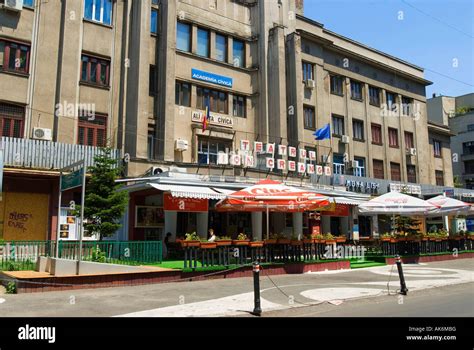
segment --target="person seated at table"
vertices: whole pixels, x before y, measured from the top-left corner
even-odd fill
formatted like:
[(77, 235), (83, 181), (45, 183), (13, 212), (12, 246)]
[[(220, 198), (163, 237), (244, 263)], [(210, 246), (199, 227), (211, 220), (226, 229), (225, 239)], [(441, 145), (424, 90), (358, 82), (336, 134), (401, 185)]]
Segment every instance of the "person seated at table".
[(214, 242), (216, 239), (217, 238), (215, 234), (213, 229), (211, 229), (213, 228), (209, 229), (209, 237), (208, 241), (210, 242)]

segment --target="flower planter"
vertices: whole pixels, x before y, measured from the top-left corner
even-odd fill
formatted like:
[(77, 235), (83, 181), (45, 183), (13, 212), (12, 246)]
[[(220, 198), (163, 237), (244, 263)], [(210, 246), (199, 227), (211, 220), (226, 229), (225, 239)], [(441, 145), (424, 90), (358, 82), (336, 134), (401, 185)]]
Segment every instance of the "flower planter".
[(200, 244), (200, 248), (203, 249), (215, 249), (217, 247), (217, 243), (213, 242), (201, 242)]
[(346, 242), (346, 238), (336, 238), (336, 242), (339, 243), (345, 243)]
[(289, 239), (278, 239), (277, 242), (279, 244), (290, 244), (291, 240)]
[(232, 245), (232, 240), (218, 240), (220, 241), (216, 241), (217, 246), (228, 246)]
[(326, 240), (322, 239), (316, 239), (313, 241), (317, 244), (325, 244), (326, 242)]
[(398, 239), (392, 238), (390, 239), (390, 243), (397, 243), (398, 241)]
[(303, 243), (306, 244), (311, 244), (316, 240), (312, 239), (303, 239)]
[(302, 246), (303, 244), (303, 242), (299, 240), (291, 240), (290, 243), (290, 245), (295, 246)]
[(190, 241), (190, 240), (188, 241), (185, 240), (181, 241), (182, 248), (183, 247), (199, 247), (201, 243), (200, 241)]
[(250, 240), (233, 240), (232, 243), (233, 245), (240, 246), (248, 246), (250, 242)]
[(387, 238), (381, 238), (380, 240), (383, 242), (390, 242), (391, 240), (391, 238), (389, 237)]
[(267, 245), (272, 245), (277, 244), (277, 240), (275, 239), (266, 239), (265, 241), (264, 239), (264, 244)]
[(335, 244), (337, 241), (334, 239), (330, 240), (325, 240), (325, 243), (328, 244)]
[(405, 237), (400, 237), (396, 239), (400, 242), (408, 241), (407, 240), (407, 238)]
[(249, 242), (249, 246), (252, 248), (258, 248), (263, 247), (264, 243), (263, 241), (256, 241), (252, 242)]

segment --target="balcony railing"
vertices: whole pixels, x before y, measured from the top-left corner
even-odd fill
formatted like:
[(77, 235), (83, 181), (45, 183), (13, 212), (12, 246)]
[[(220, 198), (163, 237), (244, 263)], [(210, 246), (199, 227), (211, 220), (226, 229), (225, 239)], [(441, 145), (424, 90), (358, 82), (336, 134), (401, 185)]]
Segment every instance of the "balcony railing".
[[(4, 166), (10, 167), (27, 168), (31, 169), (58, 170), (78, 161), (85, 159), (87, 166), (94, 165), (94, 157), (104, 151), (98, 147), (81, 145), (60, 143), (56, 142), (39, 140), (2, 137), (0, 145), (3, 150), (3, 160)], [(113, 149), (111, 153), (112, 158), (119, 159), (121, 155), (119, 150)]]

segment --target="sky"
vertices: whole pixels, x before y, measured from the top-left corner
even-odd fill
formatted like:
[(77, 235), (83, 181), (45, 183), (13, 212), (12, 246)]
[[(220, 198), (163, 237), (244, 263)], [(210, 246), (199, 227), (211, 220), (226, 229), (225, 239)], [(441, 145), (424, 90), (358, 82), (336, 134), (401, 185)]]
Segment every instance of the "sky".
[(474, 92), (474, 0), (304, 0), (305, 16), (323, 24), (325, 28), (376, 49), (409, 62), (425, 69), (425, 78), (433, 82), (426, 90), (427, 98), (433, 95), (457, 96)]

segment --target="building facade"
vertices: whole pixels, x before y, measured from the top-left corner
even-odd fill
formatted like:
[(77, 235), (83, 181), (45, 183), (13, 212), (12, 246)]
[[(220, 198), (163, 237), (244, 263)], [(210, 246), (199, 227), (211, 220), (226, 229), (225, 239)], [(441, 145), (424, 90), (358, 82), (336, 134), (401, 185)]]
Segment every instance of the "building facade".
[[(25, 0), (21, 11), (4, 7), (0, 8), (0, 111), (3, 139), (40, 140), (41, 145), (68, 144), (78, 147), (112, 147), (122, 159), (127, 179), (176, 171), (197, 177), (202, 184), (211, 183), (213, 178), (242, 185), (269, 178), (320, 188), (325, 187), (361, 193), (359, 182), (440, 185), (439, 171), (443, 172), (442, 186), (452, 186), (447, 128), (428, 122), (424, 87), (431, 83), (425, 79), (421, 68), (335, 33), (304, 15), (303, 0), (266, 1), (254, 0), (109, 0), (51, 1)], [(199, 227), (200, 234), (205, 235), (208, 227), (223, 221), (236, 232), (245, 227), (261, 226), (261, 214), (233, 217), (212, 212), (212, 202), (208, 211), (188, 214), (170, 210), (163, 214), (176, 223), (165, 228), (163, 222), (156, 225), (161, 230), (149, 230), (136, 224), (137, 209), (130, 206), (125, 225), (129, 239), (150, 239), (170, 230), (174, 236)], [(57, 187), (58, 168), (41, 169), (12, 162), (5, 165), (5, 189), (28, 169), (28, 179), (48, 176), (51, 188)], [(272, 218), (273, 231), (283, 231), (295, 226), (309, 230), (307, 215), (298, 214), (288, 217), (276, 213)], [(339, 219), (321, 218), (321, 231), (352, 232), (359, 219), (345, 215)], [(136, 194), (139, 205), (164, 208), (163, 191), (138, 187), (143, 193)], [(50, 217), (46, 236), (54, 237), (55, 192), (41, 185), (48, 195)], [(329, 123), (332, 135), (329, 140), (315, 141), (313, 133)], [(442, 140), (442, 160), (434, 159), (432, 133)], [(365, 230), (370, 234), (378, 226), (363, 218)], [(365, 186), (362, 196), (378, 194)], [(358, 189), (347, 186), (346, 179), (352, 179)], [(17, 188), (25, 188), (17, 181)]]

